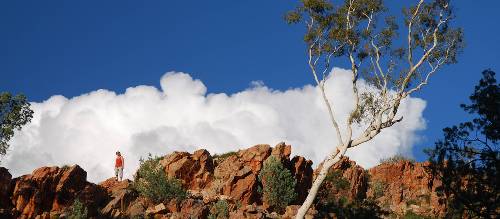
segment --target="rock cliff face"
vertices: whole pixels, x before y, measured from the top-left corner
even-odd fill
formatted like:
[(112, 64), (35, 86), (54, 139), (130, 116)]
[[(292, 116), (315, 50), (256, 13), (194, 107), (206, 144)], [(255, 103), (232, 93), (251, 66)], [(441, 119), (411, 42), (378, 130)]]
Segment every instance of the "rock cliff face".
[(312, 172), (312, 161), (304, 159), (303, 157), (297, 156), (290, 160), (291, 146), (281, 143), (272, 148), (268, 145), (257, 145), (247, 149), (239, 151), (223, 158), (214, 160), (207, 150), (199, 150), (191, 154), (184, 152), (175, 152), (163, 158), (161, 162), (169, 176), (178, 178), (182, 181), (184, 186), (194, 192), (201, 193), (206, 197), (214, 197), (218, 195), (223, 195), (235, 200), (244, 205), (251, 204), (262, 204), (261, 196), (258, 192), (258, 188), (260, 184), (258, 180), (258, 175), (263, 166), (264, 161), (271, 155), (276, 156), (292, 174), (297, 179), (296, 191), (299, 197), (297, 202), (302, 202), (305, 198), (307, 194), (307, 189), (311, 186)]
[[(369, 174), (361, 167), (355, 164), (356, 162), (349, 160), (346, 156), (337, 163), (330, 168), (327, 178), (323, 183), (322, 188), (320, 191), (320, 197), (325, 200), (329, 198), (336, 200), (343, 197), (348, 201), (361, 200), (365, 198), (368, 187)], [(318, 174), (322, 164), (316, 169), (314, 176)], [(340, 181), (344, 181), (344, 185), (340, 185), (343, 183)], [(337, 175), (333, 174), (337, 171)]]
[[(441, 182), (433, 179), (426, 171), (426, 167), (430, 164), (426, 162), (420, 163), (416, 163), (408, 161), (399, 161), (401, 162), (385, 163), (370, 169), (369, 171), (371, 178), (371, 186), (367, 193), (368, 197), (373, 197), (387, 210), (397, 213), (401, 215), (410, 210), (418, 214), (424, 215), (443, 216), (446, 209), (444, 204), (440, 203), (435, 189), (440, 186)], [(380, 193), (380, 195), (375, 193)]]
[(196, 151), (192, 154), (185, 152), (175, 152), (171, 154), (166, 156), (161, 160), (161, 164), (165, 167), (165, 170), (168, 176), (174, 177), (181, 180), (185, 187), (194, 190), (199, 190), (204, 188), (212, 181), (214, 169), (213, 164), (213, 160), (208, 151), (202, 149)]
[(13, 206), (10, 197), (12, 193), (13, 184), (12, 181), (12, 176), (8, 171), (6, 168), (0, 167), (0, 218), (4, 218), (9, 217), (10, 213), (10, 208), (11, 210)]
[(9, 207), (9, 205), (13, 207), (9, 213), (11, 217), (28, 218), (33, 218), (37, 216), (47, 216), (63, 213), (66, 208), (72, 204), (75, 199), (81, 200), (89, 208), (89, 215), (93, 216), (98, 215), (97, 208), (107, 201), (107, 197), (102, 189), (94, 184), (90, 183), (86, 181), (86, 172), (76, 164), (75, 166), (62, 168), (56, 167), (44, 167), (34, 170), (32, 174), (26, 175), (10, 180), (10, 182), (4, 181), (1, 185), (13, 185), (9, 192), (10, 203), (3, 204), (3, 207)]
[[(141, 196), (134, 190), (132, 181), (126, 180), (118, 183), (113, 177), (97, 185), (86, 181), (86, 172), (77, 165), (62, 168), (56, 167), (44, 167), (34, 170), (32, 174), (22, 176), (13, 179), (7, 169), (0, 167), (0, 218), (51, 218), (64, 217), (69, 206), (78, 198), (88, 208), (90, 218), (130, 218), (151, 215), (155, 218), (207, 218), (213, 205), (220, 200), (226, 200), (229, 215), (233, 218), (292, 218), (305, 198), (317, 171), (313, 171), (311, 161), (299, 156), (290, 158), (292, 147), (283, 142), (273, 147), (266, 145), (258, 145), (221, 156), (212, 156), (207, 150), (199, 150), (192, 153), (182, 152), (175, 152), (164, 157), (160, 161), (168, 176), (179, 179), (190, 194), (187, 199), (180, 201), (173, 200), (167, 203), (155, 203)], [(425, 170), (426, 163), (413, 163), (405, 161), (384, 164), (365, 170), (345, 157), (328, 171), (330, 177), (324, 183), (317, 198), (317, 204), (323, 204), (333, 200), (342, 200), (348, 203), (354, 203), (371, 200), (387, 213), (381, 216), (403, 215), (408, 211), (427, 216), (441, 216), (445, 210), (444, 205), (439, 203), (435, 190), (440, 184), (429, 176)], [(269, 212), (259, 193), (260, 184), (258, 177), (265, 160), (270, 156), (275, 156), (290, 171), (297, 181), (295, 189), (297, 198), (281, 216), (275, 212)], [(338, 211), (334, 212), (316, 205), (308, 213), (308, 217), (342, 218)]]

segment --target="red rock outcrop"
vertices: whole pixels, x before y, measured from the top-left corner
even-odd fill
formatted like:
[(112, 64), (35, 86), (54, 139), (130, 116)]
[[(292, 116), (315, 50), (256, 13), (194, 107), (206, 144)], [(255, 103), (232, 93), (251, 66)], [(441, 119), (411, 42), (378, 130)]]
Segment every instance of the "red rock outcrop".
[(332, 170), (338, 170), (342, 172), (342, 177), (348, 181), (350, 185), (346, 192), (348, 193), (341, 194), (346, 197), (351, 201), (355, 199), (361, 199), (365, 198), (368, 184), (368, 179), (369, 177), (366, 171), (361, 167), (357, 165), (355, 161), (351, 161), (348, 157), (342, 157), (341, 161), (332, 166)]
[(367, 193), (368, 197), (375, 197), (381, 206), (385, 206), (391, 211), (403, 216), (408, 209), (419, 215), (434, 216), (443, 216), (445, 210), (445, 205), (440, 203), (435, 189), (442, 184), (438, 181), (433, 179), (431, 175), (426, 170), (427, 162), (418, 163), (407, 161), (401, 161), (397, 162), (390, 162), (381, 164), (369, 170), (371, 185)]
[(11, 210), (13, 206), (11, 200), (10, 201), (10, 196), (12, 192), (13, 185), (12, 180), (12, 176), (5, 167), (0, 167), (0, 218), (8, 218), (10, 215), (10, 210)]
[(165, 167), (165, 170), (168, 176), (173, 177), (180, 179), (185, 187), (192, 190), (199, 190), (205, 188), (212, 180), (214, 170), (212, 158), (210, 154), (207, 150), (202, 149), (196, 151), (192, 154), (185, 152), (175, 152), (171, 154), (166, 156), (161, 160), (161, 164)]
[(254, 203), (261, 204), (262, 200), (258, 191), (259, 184), (258, 175), (263, 166), (265, 160), (272, 155), (278, 158), (297, 180), (296, 189), (298, 196), (297, 203), (301, 203), (305, 199), (307, 192), (311, 185), (312, 173), (312, 161), (306, 159), (302, 157), (297, 156), (290, 160), (291, 146), (284, 143), (280, 143), (273, 148), (268, 145), (257, 145), (247, 149), (241, 150), (222, 159), (213, 160), (207, 150), (200, 150), (196, 151), (192, 154), (184, 152), (175, 152), (164, 157), (160, 162), (165, 168), (166, 174), (180, 179), (185, 187), (192, 191), (202, 193), (206, 200), (221, 195), (226, 196), (238, 201), (245, 205)]
[(166, 207), (171, 213), (170, 217), (173, 218), (207, 218), (208, 215), (210, 210), (210, 206), (204, 203), (202, 200), (198, 199), (189, 198), (179, 202), (175, 201), (176, 200), (170, 202), (168, 206)]
[(306, 198), (309, 190), (312, 185), (313, 173), (312, 164), (314, 163), (310, 160), (307, 160), (303, 157), (299, 156), (295, 156), (290, 162), (291, 164), (289, 168), (297, 181), (296, 183), (295, 190), (297, 194), (297, 198), (295, 202), (297, 204), (301, 204)]
[(285, 167), (289, 170), (296, 180), (295, 192), (297, 193), (297, 197), (294, 204), (300, 204), (304, 201), (307, 196), (308, 191), (312, 184), (313, 171), (312, 166), (312, 160), (307, 160), (303, 157), (299, 156), (292, 157), (294, 158), (290, 160), (291, 146), (281, 142), (275, 146), (272, 150), (271, 155), (277, 157)]
[(258, 175), (263, 165), (263, 163), (271, 153), (271, 147), (268, 145), (257, 145), (245, 150), (241, 150), (235, 155), (228, 157), (215, 168), (214, 173), (215, 180), (212, 186), (212, 190), (218, 194), (226, 195), (236, 200), (240, 200), (242, 204), (261, 203), (261, 199), (258, 193)]
[[(284, 214), (281, 218), (286, 219), (290, 219), (295, 218), (296, 215), (300, 206), (301, 205), (290, 205), (289, 207), (288, 205)], [(307, 211), (305, 217), (306, 219), (310, 219), (315, 218), (318, 212), (314, 208), (314, 206)]]
[[(356, 164), (356, 162), (352, 161), (347, 157), (343, 157), (342, 159), (331, 167), (327, 176), (320, 190), (318, 195), (320, 199), (326, 201), (330, 199), (338, 200), (340, 198), (345, 198), (346, 201), (360, 200), (366, 197), (366, 193), (368, 185), (368, 173), (361, 167)], [(323, 164), (320, 164), (318, 168), (315, 170), (314, 174), (315, 178)], [(346, 188), (337, 188), (342, 184), (341, 180), (347, 183)], [(336, 170), (338, 175), (333, 175)]]
[[(255, 219), (274, 218), (267, 213), (266, 209), (262, 206), (258, 206), (254, 204), (252, 205), (247, 205), (235, 210), (230, 212), (229, 215), (230, 218), (251, 218)], [(276, 216), (278, 216), (277, 213)]]
[[(88, 209), (90, 217), (121, 218), (143, 217), (148, 214), (154, 218), (185, 218), (189, 217), (206, 218), (214, 204), (219, 200), (227, 200), (229, 207), (229, 216), (233, 218), (293, 218), (299, 206), (303, 202), (312, 183), (313, 175), (319, 168), (313, 173), (311, 161), (299, 156), (290, 159), (291, 146), (281, 143), (272, 148), (268, 145), (258, 145), (214, 159), (207, 150), (198, 150), (192, 154), (184, 152), (175, 152), (166, 156), (160, 161), (168, 175), (181, 180), (183, 185), (190, 193), (187, 199), (179, 201), (175, 200), (165, 203), (155, 203), (140, 195), (133, 189), (132, 182), (128, 180), (118, 182), (111, 178), (97, 185), (86, 181), (86, 172), (77, 165), (63, 168), (53, 167), (44, 167), (34, 170), (32, 174), (12, 179), (10, 173), (4, 168), (0, 168), (0, 218), (49, 218), (65, 212), (75, 199), (81, 200)], [(343, 188), (338, 188), (338, 181), (325, 180), (317, 198), (320, 202), (331, 198), (338, 200), (343, 197), (349, 202), (375, 199), (375, 204), (401, 217), (409, 210), (419, 215), (434, 216), (442, 216), (446, 208), (439, 201), (436, 190), (440, 183), (434, 180), (426, 171), (426, 163), (414, 163), (406, 161), (387, 163), (365, 170), (345, 157), (330, 169), (330, 173), (338, 173), (335, 178), (345, 180)], [(295, 190), (298, 196), (297, 200), (288, 207), (283, 215), (270, 211), (262, 201), (262, 196), (258, 191), (261, 185), (258, 176), (268, 156), (276, 156), (286, 168), (290, 170), (297, 181)], [(332, 218), (339, 217), (323, 205), (317, 205), (308, 211), (307, 218), (322, 217)]]
[[(111, 196), (111, 201), (108, 202), (100, 212), (101, 215), (110, 218), (117, 218), (129, 216), (134, 216), (136, 215), (129, 215), (132, 213), (128, 209), (133, 205), (138, 197), (138, 195), (132, 188), (132, 182), (129, 180), (117, 181), (114, 177), (108, 179), (104, 181), (99, 184), (107, 193), (110, 198)], [(144, 207), (140, 208), (140, 204), (134, 207), (139, 209), (135, 210), (140, 212), (145, 210)]]
[(44, 167), (34, 170), (31, 175), (25, 175), (15, 179), (15, 186), (11, 198), (12, 202), (15, 206), (15, 214), (22, 218), (33, 218), (38, 215), (46, 215), (51, 212), (61, 212), (67, 207), (71, 205), (76, 198), (80, 199), (85, 205), (89, 207), (89, 215), (96, 215), (96, 211), (97, 207), (106, 201), (106, 197), (96, 185), (86, 181), (86, 172), (76, 164), (75, 166), (65, 168), (53, 167)]

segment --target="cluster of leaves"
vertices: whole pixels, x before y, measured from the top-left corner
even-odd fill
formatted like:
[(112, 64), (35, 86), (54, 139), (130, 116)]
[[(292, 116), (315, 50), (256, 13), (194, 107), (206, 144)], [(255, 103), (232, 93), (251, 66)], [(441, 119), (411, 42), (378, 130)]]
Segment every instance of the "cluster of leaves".
[(8, 147), (8, 143), (11, 138), (14, 134), (14, 130), (20, 130), (22, 126), (30, 122), (33, 116), (33, 112), (30, 108), (30, 104), (27, 100), (25, 96), (21, 94), (14, 96), (7, 92), (2, 92), (0, 95), (0, 155), (6, 155)]
[(431, 164), (428, 169), (432, 175), (442, 181), (442, 186), (438, 191), (440, 196), (448, 202), (448, 217), (459, 216), (466, 214), (474, 217), (489, 218), (496, 218), (500, 209), (500, 181), (498, 173), (500, 166), (499, 142), (500, 138), (500, 84), (496, 81), (494, 72), (486, 69), (483, 73), (483, 77), (475, 88), (474, 92), (469, 98), (472, 104), (460, 106), (475, 117), (472, 121), (464, 122), (454, 126), (443, 129), (444, 133), (444, 139), (437, 141), (434, 148), (427, 150)]
[(406, 211), (404, 216), (402, 217), (405, 219), (431, 219), (431, 217), (424, 216), (417, 214), (410, 210)]
[(316, 201), (319, 202), (335, 202), (341, 199), (346, 199), (343, 201), (347, 201), (347, 199), (342, 196), (345, 192), (350, 186), (349, 181), (345, 179), (342, 175), (342, 170), (332, 170), (327, 173), (324, 182), (319, 189)]
[(274, 156), (270, 156), (264, 163), (263, 167), (259, 175), (259, 179), (263, 186), (262, 193), (263, 191), (263, 197), (265, 201), (270, 204), (272, 209), (280, 212), (284, 210), (288, 204), (295, 200), (296, 196), (295, 189), (296, 181), (288, 169), (286, 169), (280, 161)]
[[(315, 204), (316, 208), (319, 212), (318, 217), (330, 217), (329, 213), (334, 213), (339, 218), (384, 218), (389, 212), (383, 210), (374, 198), (367, 198), (364, 196), (356, 197), (352, 200), (348, 200), (346, 197), (342, 196), (342, 192), (347, 190), (350, 186), (349, 181), (344, 178), (341, 170), (334, 170), (328, 172), (324, 182), (319, 191)], [(383, 195), (385, 188), (388, 185), (380, 181), (376, 181), (371, 185), (374, 186), (375, 193), (379, 196)], [(366, 177), (370, 177), (367, 174)]]
[[(413, 20), (414, 24), (412, 27), (413, 29), (413, 33), (412, 37), (413, 43), (411, 49), (421, 48), (422, 49), (426, 49), (432, 46), (434, 42), (434, 38), (432, 34), (422, 34), (430, 31), (441, 25), (441, 28), (438, 28), (436, 33), (438, 42), (437, 47), (430, 55), (431, 64), (436, 64), (441, 57), (448, 56), (447, 64), (456, 63), (458, 53), (461, 52), (463, 46), (463, 30), (460, 28), (451, 28), (448, 23), (440, 23), (440, 20), (434, 18), (439, 17), (443, 22), (454, 18), (453, 8), (450, 4), (448, 0), (436, 0), (429, 3), (425, 3), (419, 6), (413, 6), (405, 9), (403, 11), (405, 18), (405, 23), (408, 23)], [(413, 16), (418, 7), (420, 12), (417, 16)]]
[(229, 205), (227, 201), (225, 200), (219, 200), (212, 206), (210, 210), (210, 214), (208, 215), (208, 219), (224, 219), (229, 218)]
[[(348, 50), (352, 50), (351, 46), (357, 49), (360, 45), (362, 40), (370, 35), (371, 29), (360, 28), (360, 23), (366, 21), (368, 15), (378, 13), (385, 10), (381, 0), (365, 0), (353, 1), (353, 5), (345, 4), (335, 7), (330, 1), (322, 0), (303, 0), (301, 5), (294, 10), (289, 12), (285, 15), (285, 20), (290, 24), (299, 22), (305, 19), (309, 19), (314, 22), (310, 23), (303, 40), (309, 45), (313, 45), (314, 54), (317, 55), (328, 54), (334, 52), (333, 55), (338, 56), (344, 55)], [(323, 40), (323, 43), (314, 45), (319, 40)], [(352, 16), (345, 16), (349, 10)], [(359, 56), (367, 57), (360, 52)]]
[(345, 179), (342, 175), (342, 171), (338, 170), (333, 170), (335, 171), (330, 171), (325, 178), (325, 181), (330, 183), (334, 185), (334, 187), (338, 190), (343, 190), (348, 189), (350, 185), (349, 181)]
[(65, 164), (61, 166), (61, 170), (62, 169), (66, 170), (71, 168), (71, 166), (67, 164)]
[(140, 166), (136, 173), (134, 181), (134, 187), (141, 195), (150, 199), (156, 202), (164, 202), (168, 201), (172, 199), (177, 199), (182, 200), (187, 196), (187, 192), (182, 186), (181, 182), (177, 179), (173, 178), (169, 178), (166, 174), (163, 167), (160, 162), (160, 158), (153, 158), (150, 154), (146, 160), (140, 158)]
[(385, 181), (376, 180), (372, 182), (371, 181), (371, 186), (373, 191), (373, 195), (375, 199), (376, 199), (383, 196), (387, 187), (387, 183), (383, 182)]
[(214, 154), (213, 157), (215, 159), (225, 160), (227, 158), (234, 155), (237, 155), (237, 152), (233, 151), (229, 151), (231, 152), (228, 152), (220, 154)]
[(394, 156), (382, 159), (380, 161), (381, 164), (390, 164), (394, 163), (405, 162), (407, 161), (411, 163), (415, 163), (415, 160), (413, 159), (400, 154), (396, 155), (394, 155)]
[(69, 206), (67, 213), (66, 211), (67, 217), (67, 218), (72, 219), (87, 219), (88, 217), (88, 210), (84, 205), (79, 199), (76, 199), (70, 207)]
[(376, 201), (372, 199), (354, 200), (350, 202), (342, 198), (338, 200), (333, 200), (326, 202), (322, 202), (315, 205), (319, 212), (317, 218), (327, 218), (331, 217), (328, 213), (334, 213), (337, 218), (358, 218), (362, 219), (367, 218), (384, 218), (388, 213), (380, 208)]
[[(456, 63), (458, 54), (462, 52), (464, 45), (462, 28), (453, 28), (450, 24), (454, 17), (454, 11), (448, 0), (419, 1), (416, 5), (403, 9), (404, 22), (398, 22), (395, 16), (387, 13), (389, 11), (384, 5), (382, 0), (348, 0), (341, 2), (326, 0), (302, 0), (296, 8), (285, 15), (286, 22), (290, 24), (305, 23), (306, 27), (304, 39), (309, 51), (309, 64), (316, 78), (316, 72), (322, 72), (324, 78), (330, 67), (331, 59), (337, 57), (345, 57), (350, 64), (353, 75), (353, 89), (360, 102), (351, 113), (348, 121), (358, 123), (364, 122), (370, 123), (378, 114), (388, 112), (382, 109), (391, 105), (390, 101), (399, 98), (387, 91), (393, 89), (405, 97), (405, 92), (411, 93), (427, 83), (428, 78), (441, 66)], [(374, 87), (379, 91), (357, 91), (356, 82), (360, 76)], [(410, 31), (403, 41), (396, 40), (399, 35), (398, 30), (402, 23)], [(397, 109), (399, 102), (391, 104)], [(317, 81), (320, 86), (324, 81)]]

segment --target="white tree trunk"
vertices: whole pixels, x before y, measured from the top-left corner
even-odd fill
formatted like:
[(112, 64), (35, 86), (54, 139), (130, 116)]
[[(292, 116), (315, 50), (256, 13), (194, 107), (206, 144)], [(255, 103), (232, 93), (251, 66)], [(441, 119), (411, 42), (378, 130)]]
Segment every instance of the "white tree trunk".
[(306, 199), (302, 205), (298, 210), (297, 214), (295, 218), (298, 219), (303, 219), (308, 210), (312, 204), (322, 183), (326, 177), (328, 173), (328, 171), (331, 167), (332, 166), (339, 161), (341, 157), (345, 154), (347, 147), (343, 147), (340, 152), (336, 152), (331, 156), (325, 160), (320, 171), (318, 175), (314, 181)]

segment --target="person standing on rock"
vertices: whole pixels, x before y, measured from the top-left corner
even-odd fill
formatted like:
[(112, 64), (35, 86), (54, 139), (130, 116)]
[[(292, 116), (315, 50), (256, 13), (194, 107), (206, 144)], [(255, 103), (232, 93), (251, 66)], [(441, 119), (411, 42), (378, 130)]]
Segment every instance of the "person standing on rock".
[(116, 179), (117, 181), (121, 181), (123, 178), (123, 177), (124, 159), (119, 151), (116, 152), (115, 167), (115, 173)]

